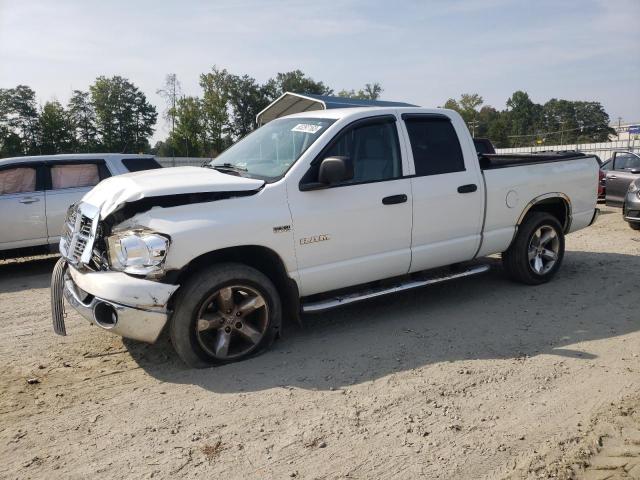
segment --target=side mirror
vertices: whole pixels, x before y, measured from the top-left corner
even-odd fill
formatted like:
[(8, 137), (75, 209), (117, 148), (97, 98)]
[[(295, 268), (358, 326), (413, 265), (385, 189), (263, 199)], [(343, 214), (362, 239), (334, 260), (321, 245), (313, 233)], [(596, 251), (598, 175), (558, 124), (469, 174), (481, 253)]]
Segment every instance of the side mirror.
[(299, 185), (300, 191), (309, 191), (323, 189), (335, 184), (353, 179), (354, 174), (352, 161), (347, 157), (328, 157), (322, 160), (319, 166), (317, 181), (302, 183)]
[(640, 174), (640, 168), (633, 168), (629, 169), (630, 173), (635, 174)]
[(353, 179), (354, 173), (352, 163), (348, 157), (328, 157), (323, 159), (319, 167), (318, 178), (318, 182), (327, 186)]

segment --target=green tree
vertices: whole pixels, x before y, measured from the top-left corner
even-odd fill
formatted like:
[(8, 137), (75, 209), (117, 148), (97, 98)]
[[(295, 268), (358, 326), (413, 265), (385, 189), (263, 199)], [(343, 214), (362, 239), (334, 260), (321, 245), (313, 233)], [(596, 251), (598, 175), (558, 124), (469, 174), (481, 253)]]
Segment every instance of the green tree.
[[(443, 108), (454, 110), (460, 114), (474, 136), (477, 136), (477, 131), (480, 127), (478, 118), (479, 114), (478, 107), (483, 104), (483, 99), (479, 94), (475, 93), (473, 94), (463, 93), (458, 101), (451, 98), (446, 101)], [(485, 124), (484, 129), (489, 128)]]
[(204, 119), (205, 145), (211, 156), (221, 152), (232, 142), (227, 134), (229, 119), (229, 72), (225, 69), (220, 70), (214, 65), (211, 72), (200, 75), (200, 85), (203, 90), (203, 95), (201, 109)]
[(454, 98), (450, 98), (444, 103), (443, 108), (453, 110), (459, 113), (461, 113), (462, 110), (457, 100), (453, 99)]
[(547, 144), (586, 143), (607, 141), (610, 134), (614, 134), (614, 130), (609, 127), (609, 117), (599, 102), (571, 101), (553, 98), (543, 105), (544, 133), (542, 140)]
[(509, 126), (509, 135), (511, 139), (511, 146), (517, 146), (528, 145), (534, 143), (537, 132), (540, 132), (543, 113), (543, 109), (541, 105), (534, 103), (526, 92), (522, 91), (516, 91), (511, 96), (506, 103), (507, 108), (506, 119)]
[(66, 112), (63, 107), (59, 102), (54, 100), (46, 103), (42, 109), (39, 119), (39, 130), (40, 134), (39, 145), (39, 150), (41, 154), (49, 154), (68, 153), (73, 151), (74, 141), (73, 128)]
[(176, 122), (174, 131), (170, 136), (168, 141), (170, 149), (172, 146), (178, 156), (197, 157), (206, 155), (206, 135), (201, 100), (195, 97), (189, 97), (178, 98), (175, 109), (175, 114)]
[(353, 89), (349, 90), (342, 90), (336, 94), (340, 97), (343, 97), (360, 99), (371, 100), (375, 100), (379, 99), (381, 94), (383, 90), (382, 86), (378, 83), (371, 84), (367, 83), (364, 88), (357, 91)]
[(67, 106), (68, 117), (74, 132), (76, 147), (76, 151), (85, 152), (85, 153), (97, 151), (98, 147), (96, 120), (96, 116), (89, 92), (74, 90)]
[(331, 95), (334, 91), (321, 81), (316, 81), (309, 77), (301, 70), (297, 69), (289, 72), (277, 73), (275, 77), (266, 82), (264, 87), (265, 93), (269, 100), (274, 100), (286, 92), (318, 94), (323, 95)]
[(609, 126), (610, 118), (604, 109), (600, 102), (576, 101), (574, 105), (579, 130), (576, 135), (576, 142), (582, 143), (595, 142), (603, 142), (608, 141), (610, 135), (615, 135), (615, 130)]
[(152, 135), (157, 118), (156, 108), (148, 102), (145, 95), (133, 84), (125, 78), (118, 76), (108, 78), (99, 76), (90, 88), (91, 96), (96, 115), (96, 123), (103, 147), (108, 151), (115, 152), (139, 152), (149, 150), (148, 138)]
[(7, 154), (18, 155), (37, 154), (39, 149), (38, 145), (39, 133), (39, 115), (34, 92), (29, 86), (19, 85), (11, 89), (0, 89), (0, 131), (2, 148)]
[(476, 136), (481, 138), (485, 138), (489, 136), (488, 132), (491, 126), (497, 121), (500, 114), (496, 109), (488, 105), (484, 105), (477, 113), (476, 118), (476, 122), (477, 126), (476, 131)]
[(234, 75), (230, 75), (227, 80), (227, 95), (229, 107), (231, 112), (229, 120), (228, 130), (232, 137), (236, 140), (245, 136), (257, 127), (256, 118), (257, 114), (269, 104), (270, 100), (267, 92), (267, 88), (258, 84), (255, 79), (246, 75), (240, 76)]
[(493, 144), (496, 148), (507, 148), (510, 146), (509, 131), (509, 126), (508, 121), (504, 112), (498, 112), (498, 115), (491, 121), (487, 127), (486, 134), (482, 134), (491, 140)]

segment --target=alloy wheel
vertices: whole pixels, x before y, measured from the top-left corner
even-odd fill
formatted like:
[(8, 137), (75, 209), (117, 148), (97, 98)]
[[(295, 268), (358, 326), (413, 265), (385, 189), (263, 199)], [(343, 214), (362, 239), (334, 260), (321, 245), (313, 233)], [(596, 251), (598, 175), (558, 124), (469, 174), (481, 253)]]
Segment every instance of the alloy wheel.
[(269, 322), (269, 312), (267, 303), (263, 295), (254, 288), (243, 285), (234, 285), (221, 288), (208, 297), (202, 304), (197, 314), (197, 319), (195, 325), (197, 339), (203, 349), (210, 355), (219, 360), (232, 360), (247, 355), (257, 348), (266, 333)]
[(560, 240), (554, 228), (544, 224), (535, 231), (530, 240), (528, 250), (528, 260), (531, 267), (536, 274), (543, 275), (549, 272), (554, 266), (558, 260), (560, 247)]

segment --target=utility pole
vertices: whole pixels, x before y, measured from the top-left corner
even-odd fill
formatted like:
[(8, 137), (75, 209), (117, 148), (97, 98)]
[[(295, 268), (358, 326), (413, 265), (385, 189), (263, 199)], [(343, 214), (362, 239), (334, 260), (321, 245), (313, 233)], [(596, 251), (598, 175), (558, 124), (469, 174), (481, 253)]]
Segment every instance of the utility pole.
[(621, 127), (621, 123), (622, 117), (620, 116), (619, 115), (618, 120), (617, 137), (619, 141), (620, 139)]
[(475, 139), (475, 130), (478, 125), (479, 127), (479, 122), (475, 119), (467, 123), (468, 127), (471, 131), (473, 139), (474, 137)]

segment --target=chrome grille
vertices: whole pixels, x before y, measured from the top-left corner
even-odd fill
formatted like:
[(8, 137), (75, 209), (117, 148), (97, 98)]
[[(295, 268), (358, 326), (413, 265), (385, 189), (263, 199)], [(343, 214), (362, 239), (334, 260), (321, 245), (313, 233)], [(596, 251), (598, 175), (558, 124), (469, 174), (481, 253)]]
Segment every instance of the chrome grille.
[(69, 208), (66, 221), (63, 229), (63, 233), (60, 244), (60, 250), (62, 255), (72, 264), (76, 265), (81, 262), (83, 255), (87, 249), (92, 249), (93, 243), (92, 239), (93, 225), (92, 219), (82, 213), (77, 205), (74, 205)]

